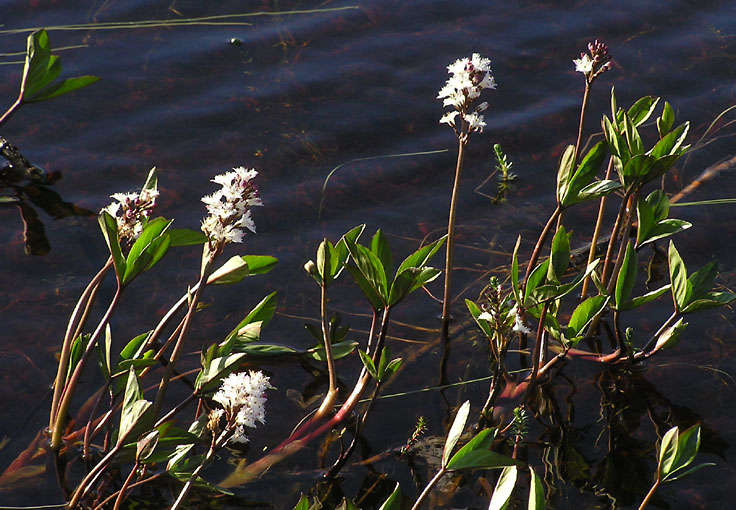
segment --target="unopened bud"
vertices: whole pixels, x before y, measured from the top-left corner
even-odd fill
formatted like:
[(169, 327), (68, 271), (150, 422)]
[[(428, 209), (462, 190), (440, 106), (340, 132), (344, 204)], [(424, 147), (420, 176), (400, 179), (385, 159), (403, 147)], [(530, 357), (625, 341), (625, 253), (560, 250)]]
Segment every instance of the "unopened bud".
[(304, 269), (308, 274), (313, 275), (317, 273), (317, 268), (315, 263), (311, 260), (308, 261), (308, 262), (304, 264)]

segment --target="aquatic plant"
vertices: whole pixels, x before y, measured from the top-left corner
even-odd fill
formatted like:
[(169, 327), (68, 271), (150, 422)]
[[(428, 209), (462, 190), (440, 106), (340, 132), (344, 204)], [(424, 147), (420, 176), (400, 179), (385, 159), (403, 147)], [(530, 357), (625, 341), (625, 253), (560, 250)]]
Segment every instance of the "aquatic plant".
[[(176, 489), (172, 509), (181, 508), (194, 488), (229, 494), (229, 489), (251, 481), (329, 431), (339, 429), (353, 437), (327, 470), (327, 477), (336, 477), (354, 451), (385, 382), (401, 372), (403, 358), (393, 358), (386, 342), (394, 310), (410, 294), (437, 280), (442, 272), (429, 264), (446, 242), (445, 275), (441, 335), (450, 339), (451, 280), (457, 199), (468, 139), (484, 128), (486, 103), (476, 103), (484, 89), (496, 88), (489, 60), (475, 53), (448, 66), (451, 76), (437, 96), (451, 109), (439, 121), (450, 126), (459, 140), (447, 235), (423, 244), (396, 266), (389, 240), (380, 228), (362, 245), (365, 224), (349, 230), (334, 243), (324, 237), (304, 270), (319, 286), (319, 326), (308, 328), (317, 345), (305, 351), (261, 341), (261, 333), (276, 313), (276, 293), (263, 297), (223, 339), (202, 349), (188, 395), (175, 401), (168, 390), (182, 370), (181, 358), (205, 290), (269, 272), (278, 261), (271, 256), (239, 255), (219, 263), (225, 251), (245, 241), (247, 231), (256, 232), (251, 208), (262, 205), (255, 170), (240, 166), (211, 179), (221, 188), (201, 198), (208, 212), (198, 230), (172, 228), (173, 221), (154, 215), (159, 193), (157, 171), (152, 168), (139, 192), (111, 194), (114, 201), (99, 212), (98, 222), (110, 256), (80, 297), (63, 336), (49, 417), (50, 443), (63, 487), (69, 481), (63, 460), (73, 455), (70, 445), (78, 441), (88, 468), (69, 496), (68, 507), (119, 508), (136, 488), (168, 477)], [(490, 355), (490, 385), (486, 401), (469, 433), (470, 402), (460, 405), (442, 447), (437, 471), (412, 503), (417, 510), (445, 474), (459, 471), (499, 470), (488, 508), (502, 509), (510, 502), (522, 473), (528, 473), (528, 509), (545, 509), (545, 492), (532, 464), (521, 461), (533, 419), (542, 411), (544, 383), (564, 360), (584, 359), (606, 366), (634, 366), (672, 346), (683, 336), (685, 315), (734, 302), (735, 293), (714, 290), (716, 261), (690, 272), (671, 239), (666, 255), (670, 283), (636, 296), (642, 284), (638, 269), (642, 249), (693, 227), (688, 221), (668, 217), (672, 202), (662, 190), (644, 191), (687, 153), (688, 122), (674, 127), (674, 110), (667, 102), (656, 120), (651, 147), (643, 134), (660, 101), (647, 95), (626, 109), (618, 107), (615, 91), (611, 90), (611, 113), (602, 117), (603, 139), (589, 148), (581, 145), (589, 95), (594, 81), (612, 67), (607, 46), (596, 40), (573, 63), (586, 79), (576, 143), (565, 148), (558, 163), (555, 207), (526, 260), (521, 253), (521, 237), (517, 239), (507, 273), (492, 276), (477, 301), (465, 300), (467, 311), (486, 341)], [(242, 371), (244, 363), (275, 356), (295, 356), (328, 372), (328, 388), (318, 407), (299, 422), (288, 437), (255, 461), (241, 460), (230, 474), (213, 485), (201, 475), (220, 450), (250, 442), (245, 430), (266, 422), (266, 392), (277, 378), (256, 370)], [(120, 295), (176, 247), (202, 245), (202, 255), (189, 286), (152, 329), (136, 335), (114, 354), (112, 318), (121, 305)], [(675, 426), (662, 437), (655, 480), (640, 507), (644, 509), (659, 486), (706, 465), (687, 470), (700, 448), (700, 429), (696, 426), (680, 434)], [(328, 290), (346, 272), (363, 296), (372, 323), (362, 342), (346, 340), (348, 330), (329, 309)], [(601, 203), (586, 261), (573, 260), (571, 233), (564, 225), (564, 212), (593, 200)], [(623, 323), (627, 313), (669, 294), (674, 312), (661, 324), (647, 324), (656, 333), (645, 336)], [(80, 380), (94, 355), (105, 383), (87, 402), (88, 416), (79, 424), (69, 418), (70, 405), (79, 395)], [(336, 360), (351, 354), (362, 363), (352, 386), (342, 393)], [(83, 80), (46, 90), (55, 77), (43, 76), (27, 98), (46, 98), (88, 84)], [(113, 277), (117, 289), (96, 325), (90, 318), (104, 279)], [(493, 153), (499, 169), (499, 197), (513, 178), (510, 161), (497, 144)], [(408, 456), (427, 427), (422, 418), (407, 442), (395, 451)], [(397, 483), (380, 508), (401, 509), (403, 492)], [(44, 54), (47, 42), (40, 33), (35, 35), (28, 62)], [(603, 225), (607, 199), (621, 200), (612, 225)], [(604, 326), (610, 325), (610, 351), (597, 346)], [(519, 365), (512, 368), (507, 353), (518, 343)], [(144, 381), (157, 390), (153, 400), (144, 396)], [(496, 411), (503, 395), (511, 416)], [(310, 508), (308, 496), (301, 497), (295, 508)], [(605, 227), (611, 231), (602, 244), (599, 235)], [(358, 508), (358, 504), (345, 499), (343, 508)], [(606, 161), (605, 178), (597, 176)]]

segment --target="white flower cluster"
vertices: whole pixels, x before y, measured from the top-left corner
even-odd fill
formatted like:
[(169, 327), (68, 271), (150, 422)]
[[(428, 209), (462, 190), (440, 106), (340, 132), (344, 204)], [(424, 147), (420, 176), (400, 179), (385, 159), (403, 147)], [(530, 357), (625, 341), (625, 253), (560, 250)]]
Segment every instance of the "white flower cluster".
[(440, 123), (445, 123), (457, 130), (455, 118), (460, 115), (461, 120), (468, 125), (468, 132), (481, 131), (485, 125), (484, 118), (480, 113), (488, 108), (488, 102), (482, 102), (471, 111), (472, 102), (479, 97), (483, 89), (496, 89), (496, 83), (490, 68), (490, 60), (482, 57), (477, 53), (473, 53), (472, 57), (459, 59), (447, 67), (448, 71), (452, 75), (447, 81), (445, 85), (439, 92), (437, 97), (443, 100), (443, 105), (455, 107), (455, 111), (448, 112), (440, 118)]
[(139, 193), (116, 193), (111, 196), (115, 201), (101, 210), (109, 214), (116, 220), (118, 229), (118, 234), (121, 239), (135, 240), (140, 236), (145, 222), (151, 215), (156, 204), (156, 199), (160, 193), (155, 189), (144, 189)]
[(258, 173), (255, 169), (247, 169), (241, 166), (227, 173), (215, 176), (211, 181), (221, 185), (221, 189), (212, 194), (202, 198), (210, 215), (203, 220), (201, 228), (212, 244), (216, 246), (234, 242), (241, 243), (244, 235), (242, 228), (246, 228), (255, 233), (255, 225), (251, 217), (250, 207), (263, 205), (257, 190), (252, 181)]
[(234, 427), (234, 432), (229, 441), (245, 443), (249, 441), (245, 433), (245, 427), (255, 428), (258, 422), (265, 425), (265, 409), (264, 405), (266, 401), (265, 390), (272, 388), (269, 378), (260, 371), (248, 371), (250, 372), (232, 373), (223, 379), (221, 387), (213, 396), (213, 400), (221, 404), (224, 409), (213, 409), (209, 415), (210, 428), (214, 430), (222, 417), (226, 418), (229, 427)]

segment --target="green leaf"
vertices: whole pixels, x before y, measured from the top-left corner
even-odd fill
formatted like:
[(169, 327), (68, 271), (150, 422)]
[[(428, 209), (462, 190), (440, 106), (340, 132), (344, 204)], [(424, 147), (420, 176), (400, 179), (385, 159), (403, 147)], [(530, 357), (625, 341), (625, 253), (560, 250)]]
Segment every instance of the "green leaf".
[(569, 341), (576, 343), (582, 338), (582, 334), (593, 320), (600, 314), (607, 304), (611, 297), (599, 295), (588, 298), (577, 306), (573, 312), (570, 319), (565, 336)]
[(678, 439), (678, 454), (673, 471), (679, 470), (691, 464), (698, 452), (700, 444), (700, 425), (694, 425), (685, 431), (680, 433)]
[(501, 473), (497, 482), (489, 504), (488, 510), (505, 510), (514, 489), (517, 477), (517, 466), (506, 466)]
[(99, 76), (86, 75), (81, 77), (68, 78), (63, 81), (53, 85), (30, 97), (23, 99), (28, 102), (37, 102), (47, 100), (82, 88), (97, 82), (101, 79)]
[(151, 268), (164, 256), (170, 244), (170, 238), (165, 234), (167, 229), (173, 221), (162, 218), (155, 218), (147, 223), (142, 232), (136, 240), (130, 250), (126, 262), (126, 268), (123, 280), (123, 284), (128, 284), (142, 272)]
[(654, 98), (650, 96), (646, 96), (641, 98), (629, 108), (627, 114), (634, 126), (638, 127), (648, 120), (658, 104), (659, 98)]
[(437, 278), (442, 272), (438, 269), (425, 267), (421, 269), (417, 268), (408, 268), (397, 274), (392, 282), (389, 295), (388, 303), (391, 307), (405, 298), (408, 294), (422, 287)]
[(525, 302), (525, 308), (529, 309), (533, 306), (558, 299), (570, 293), (593, 271), (600, 261), (600, 259), (596, 259), (586, 267), (585, 271), (578, 274), (573, 281), (567, 284), (556, 285), (554, 284), (543, 285), (536, 288), (531, 291)]
[(235, 370), (245, 357), (245, 353), (242, 352), (216, 358), (207, 363), (199, 373), (195, 381), (195, 388), (199, 390), (229, 374), (231, 371)]
[(242, 328), (252, 323), (261, 322), (261, 327), (265, 327), (271, 320), (275, 312), (277, 303), (276, 292), (272, 292), (261, 300), (248, 314), (228, 335), (221, 345), (226, 344), (238, 336), (239, 333)]
[(661, 139), (663, 138), (670, 130), (674, 122), (674, 112), (671, 106), (667, 101), (665, 103), (662, 115), (658, 118), (656, 122), (658, 131)]
[(495, 428), (488, 428), (481, 431), (452, 456), (446, 467), (448, 470), (471, 469), (489, 469), (511, 464), (499, 464), (499, 462), (506, 462), (510, 460), (515, 465), (515, 461), (504, 456), (490, 451), (491, 444), (495, 438), (497, 431)]
[(121, 415), (120, 427), (119, 427), (117, 444), (122, 445), (127, 436), (152, 404), (142, 398), (142, 393), (135, 370), (131, 367), (128, 373), (128, 377), (122, 406)]
[(644, 153), (643, 143), (637, 129), (628, 114), (624, 114), (623, 122), (624, 132), (630, 153), (634, 156)]
[(444, 243), (448, 237), (445, 235), (433, 242), (419, 249), (409, 256), (402, 262), (397, 270), (397, 275), (410, 268), (422, 268), (427, 265)]
[(378, 229), (371, 240), (370, 249), (379, 259), (386, 274), (392, 274), (393, 258), (387, 241), (381, 229)]
[(689, 122), (686, 122), (679, 126), (673, 131), (669, 133), (658, 142), (650, 152), (651, 156), (657, 159), (667, 156), (678, 156), (688, 149), (682, 145), (689, 131)]
[(335, 252), (330, 258), (332, 279), (337, 279), (345, 267), (349, 254), (346, 244), (346, 239), (356, 244), (365, 227), (365, 223), (353, 228), (341, 237), (341, 238), (335, 246)]
[(331, 254), (334, 250), (334, 248), (330, 242), (325, 238), (320, 244), (317, 251), (316, 274), (311, 275), (320, 283), (323, 282), (326, 286), (330, 283), (332, 275), (331, 274)]
[(350, 265), (345, 266), (355, 282), (359, 287), (375, 311), (378, 312), (384, 309), (386, 305), (381, 296), (375, 288), (372, 283), (367, 280), (358, 267)]
[(677, 322), (661, 333), (658, 338), (655, 346), (655, 350), (661, 350), (673, 347), (679, 342), (680, 335), (688, 325), (688, 323), (683, 323), (683, 319), (681, 317)]
[(394, 490), (384, 503), (380, 506), (379, 510), (401, 510), (401, 497), (400, 484), (397, 482)]
[(545, 510), (546, 506), (543, 488), (540, 478), (536, 474), (531, 466), (529, 466), (531, 477), (529, 494), (528, 509), (531, 510)]
[(68, 380), (81, 359), (85, 351), (91, 336), (90, 334), (81, 334), (75, 338), (70, 349), (69, 360), (67, 370), (66, 380)]
[(85, 76), (67, 79), (56, 84), (52, 84), (61, 73), (61, 65), (57, 56), (52, 55), (48, 36), (46, 30), (39, 30), (28, 36), (24, 72), (25, 82), (22, 99), (26, 102), (32, 102), (46, 100), (78, 89), (98, 81), (101, 78), (94, 76)]
[(359, 510), (352, 501), (348, 499), (344, 496), (342, 500), (338, 505), (335, 510)]
[(528, 300), (530, 295), (546, 280), (546, 276), (548, 272), (549, 260), (548, 259), (538, 265), (532, 272), (529, 277), (526, 284), (525, 293), (525, 302)]
[(654, 225), (647, 233), (645, 239), (637, 232), (637, 247), (643, 246), (645, 244), (670, 236), (688, 229), (692, 227), (691, 223), (684, 220), (674, 219), (665, 219)]
[(470, 403), (469, 400), (462, 404), (457, 413), (449, 431), (447, 439), (444, 446), (442, 458), (442, 467), (446, 468), (453, 450), (462, 433), (470, 411)]
[(710, 292), (704, 297), (690, 302), (682, 311), (683, 314), (690, 313), (719, 307), (730, 303), (736, 300), (736, 294), (729, 292)]
[(363, 364), (373, 379), (377, 381), (379, 380), (376, 368), (370, 356), (369, 356), (363, 351), (359, 349), (358, 352), (361, 360)]
[(142, 355), (145, 343), (154, 330), (149, 331), (141, 334), (131, 339), (121, 351), (118, 360), (118, 366), (123, 361), (138, 358)]
[(468, 299), (465, 299), (465, 303), (473, 318), (478, 326), (484, 333), (488, 339), (493, 338), (493, 333), (491, 329), (490, 325), (488, 321), (483, 319), (478, 319), (482, 312), (478, 306), (473, 302)]
[(117, 222), (108, 212), (103, 210), (99, 215), (98, 220), (106, 243), (113, 259), (116, 275), (119, 282), (122, 282), (126, 268), (126, 262), (123, 256), (119, 241)]
[(554, 237), (552, 243), (550, 259), (551, 262), (548, 267), (547, 276), (547, 280), (551, 282), (558, 283), (569, 265), (570, 261), (570, 244), (569, 242), (570, 236), (561, 224)]
[(637, 275), (638, 265), (636, 253), (632, 242), (628, 241), (624, 259), (617, 278), (615, 292), (615, 302), (617, 307), (627, 301), (635, 284)]
[(679, 471), (676, 473), (672, 473), (662, 482), (671, 482), (679, 479), (694, 473), (706, 467), (716, 466), (716, 463), (703, 463), (684, 471)]
[[(384, 307), (388, 302), (388, 285), (386, 273), (381, 261), (378, 256), (367, 248), (359, 244), (346, 240), (346, 244), (352, 258), (358, 270), (363, 277), (360, 282), (356, 278), (356, 283), (363, 289), (366, 284), (372, 292), (370, 294), (377, 295)], [(348, 269), (355, 280), (355, 272), (350, 270), (350, 265)], [(373, 301), (373, 296), (368, 296), (367, 292), (366, 295), (372, 303)]]
[(619, 159), (623, 165), (630, 157), (624, 140), (605, 114), (603, 117), (602, 126), (611, 154)]
[(573, 177), (575, 149), (574, 145), (568, 145), (565, 149), (561, 157), (558, 165), (557, 184), (557, 199), (558, 203), (562, 203), (565, 198), (569, 193), (570, 187), (570, 183)]
[(668, 253), (669, 269), (672, 295), (675, 306), (675, 311), (680, 312), (688, 303), (688, 289), (687, 274), (685, 266), (673, 242), (670, 241)]
[(239, 344), (237, 347), (237, 352), (243, 353), (251, 357), (274, 357), (288, 355), (296, 355), (301, 354), (297, 350), (287, 346), (270, 344), (250, 343), (248, 344)]
[(569, 201), (567, 205), (572, 205), (583, 202), (600, 198), (620, 189), (622, 186), (617, 181), (611, 180), (602, 180), (593, 182), (582, 189), (575, 198)]
[[(353, 341), (343, 341), (331, 344), (331, 348), (333, 359), (340, 359), (352, 353), (359, 344), (359, 342)], [(323, 362), (327, 360), (324, 347), (321, 345), (305, 352), (315, 360)]]
[(518, 252), (520, 245), (521, 240), (521, 236), (519, 235), (516, 242), (512, 256), (511, 276), (512, 282), (512, 287), (514, 296), (514, 300), (518, 303), (522, 302), (520, 293), (519, 280), (519, 271)]
[(207, 284), (232, 284), (240, 282), (246, 277), (268, 273), (277, 263), (279, 260), (271, 256), (251, 255), (234, 256), (212, 273), (208, 279)]
[(303, 494), (301, 494), (301, 496), (297, 504), (294, 508), (294, 510), (309, 510), (309, 501), (307, 496)]
[(578, 202), (582, 190), (590, 185), (594, 178), (607, 154), (607, 147), (605, 143), (601, 141), (591, 148), (582, 160), (574, 174), (570, 180), (568, 190), (559, 202), (565, 207)]
[(96, 348), (98, 356), (98, 365), (100, 368), (104, 379), (109, 382), (112, 374), (111, 357), (111, 345), (112, 341), (110, 324), (108, 322), (105, 326), (105, 337), (103, 342), (98, 342)]
[(450, 463), (447, 467), (448, 470), (455, 471), (463, 469), (494, 469), (518, 464), (517, 461), (506, 456), (492, 451), (484, 450), (474, 450), (458, 458), (453, 457)]
[(678, 427), (673, 427), (667, 431), (663, 437), (659, 448), (658, 463), (659, 478), (664, 479), (670, 472), (676, 460), (678, 452)]
[(717, 274), (717, 262), (712, 260), (687, 278), (687, 286), (688, 290), (687, 299), (687, 305), (694, 300), (704, 297), (713, 287), (713, 283)]
[(183, 229), (172, 229), (167, 230), (171, 240), (171, 247), (184, 246), (201, 245), (207, 242), (207, 237), (200, 231), (196, 231), (189, 229), (181, 228)]
[(651, 291), (641, 296), (639, 296), (618, 306), (618, 311), (623, 311), (639, 307), (657, 298), (666, 292), (671, 288), (671, 284), (667, 284), (653, 291)]

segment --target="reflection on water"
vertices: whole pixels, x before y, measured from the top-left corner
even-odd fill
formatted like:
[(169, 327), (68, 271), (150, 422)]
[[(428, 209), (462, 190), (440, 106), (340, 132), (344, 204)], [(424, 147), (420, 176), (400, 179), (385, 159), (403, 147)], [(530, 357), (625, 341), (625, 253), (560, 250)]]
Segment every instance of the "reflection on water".
[[(314, 343), (302, 324), (319, 316), (313, 286), (301, 269), (324, 235), (333, 239), (362, 221), (383, 229), (402, 255), (415, 248), (424, 237), (438, 238), (445, 224), (454, 162), (452, 133), (437, 122), (444, 109), (435, 98), (446, 77), (445, 65), (475, 50), (490, 57), (499, 88), (490, 95), (486, 131), (470, 143), (459, 215), (456, 284), (458, 302), (477, 297), (491, 269), (505, 265), (519, 231), (526, 251), (553, 207), (554, 164), (563, 146), (574, 140), (583, 82), (571, 62), (592, 38), (606, 41), (617, 65), (595, 85), (587, 134), (598, 131), (597, 118), (609, 109), (608, 86), (615, 85), (621, 105), (647, 94), (661, 95), (692, 125), (693, 141), (703, 134), (717, 114), (734, 103), (736, 5), (730, 2), (449, 2), (381, 0), (354, 9), (325, 13), (222, 20), (222, 24), (106, 30), (50, 31), (53, 47), (87, 45), (63, 53), (65, 73), (101, 75), (100, 83), (66, 97), (20, 110), (2, 132), (33, 163), (65, 177), (52, 186), (24, 184), (22, 203), (0, 209), (0, 316), (4, 325), (0, 350), (0, 400), (5, 408), (0, 426), (0, 471), (25, 450), (44, 425), (47, 393), (66, 320), (80, 292), (108, 256), (94, 218), (64, 216), (60, 211), (95, 211), (107, 204), (111, 193), (136, 189), (154, 164), (160, 169), (161, 215), (176, 219), (175, 227), (197, 228), (204, 212), (199, 196), (211, 192), (210, 176), (239, 164), (258, 168), (264, 207), (255, 213), (259, 233), (244, 246), (248, 253), (276, 255), (281, 262), (274, 272), (245, 288), (219, 289), (208, 297), (212, 306), (199, 315), (191, 352), (224, 336), (264, 294), (279, 290), (279, 314), (266, 330), (270, 341), (305, 349)], [(681, 346), (657, 358), (634, 375), (598, 371), (582, 362), (570, 362), (539, 396), (542, 414), (532, 422), (526, 456), (535, 467), (544, 466), (545, 488), (555, 508), (625, 508), (639, 504), (654, 470), (656, 436), (669, 426), (703, 423), (702, 459), (719, 464), (659, 492), (656, 503), (674, 508), (719, 508), (736, 495), (727, 447), (734, 442), (733, 374), (732, 314), (726, 310), (694, 318)], [(397, 480), (409, 498), (431, 476), (426, 458), (379, 455), (403, 444), (420, 414), (427, 416), (430, 436), (443, 436), (453, 407), (470, 397), (474, 409), (483, 405), (486, 382), (378, 401), (342, 480), (319, 486), (319, 444), (275, 468), (260, 481), (221, 501), (223, 508), (246, 502), (258, 507), (292, 508), (301, 492), (330, 490), (326, 501), (337, 502), (343, 494), (373, 509)], [(2, 30), (68, 23), (187, 18), (243, 12), (243, 3), (226, 1), (210, 4), (130, 2), (59, 2), (49, 6), (6, 1)], [(116, 343), (135, 336), (185, 291), (197, 274), (198, 251), (181, 249), (151, 275), (146, 285), (133, 286), (113, 327)], [(386, 394), (425, 388), (438, 382), (438, 340), (425, 328), (435, 328), (439, 306), (418, 295), (394, 319), (417, 327), (392, 326), (392, 353), (408, 360), (400, 382), (387, 385)], [(314, 378), (314, 368), (285, 363), (261, 364), (279, 390), (269, 401), (270, 427), (255, 434), (246, 456), (251, 460), (286, 436), (304, 411), (290, 396), (301, 395), (302, 403), (325, 390), (325, 380)], [(683, 209), (677, 216), (704, 227), (680, 235), (684, 257), (698, 267), (716, 255), (726, 284), (733, 282), (734, 257), (725, 238), (736, 229), (729, 206)], [(447, 375), (449, 383), (488, 375), (486, 353), (471, 324), (463, 324), (452, 349)], [(729, 116), (716, 126), (724, 128), (665, 181), (669, 192), (680, 189), (709, 166), (731, 155)], [(473, 190), (489, 176), (492, 143), (500, 143), (519, 174), (506, 204), (497, 206)], [(453, 478), (436, 504), (483, 509), (495, 478)], [(55, 504), (61, 496), (51, 483), (41, 496), (37, 479), (0, 488), (2, 504)], [(360, 340), (370, 320), (354, 313), (365, 311), (350, 289), (339, 285), (331, 301)], [(733, 195), (735, 177), (728, 170), (693, 193), (692, 200)], [(248, 2), (249, 12), (348, 6), (351, 2), (263, 2)], [(329, 171), (353, 159), (444, 149), (450, 152), (417, 157), (362, 160), (346, 165), (329, 180), (322, 217), (318, 218), (322, 186)], [(36, 214), (52, 250), (45, 258), (23, 255)], [(0, 96), (8, 102), (17, 94), (19, 66), (3, 65)], [(0, 35), (3, 54), (22, 50), (27, 33)], [(567, 219), (583, 235), (596, 210), (583, 208)], [(156, 488), (131, 500), (154, 507), (164, 489)], [(359, 364), (351, 358), (339, 366), (346, 375)], [(227, 465), (210, 469), (212, 480), (226, 474)], [(27, 225), (25, 240), (18, 218), (18, 206)], [(325, 453), (328, 467), (336, 450)], [(98, 383), (89, 375), (90, 393)], [(359, 460), (379, 456), (366, 466)]]

